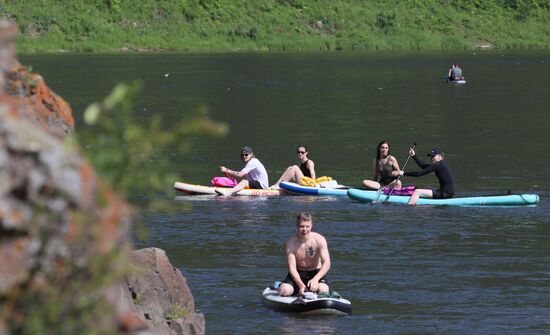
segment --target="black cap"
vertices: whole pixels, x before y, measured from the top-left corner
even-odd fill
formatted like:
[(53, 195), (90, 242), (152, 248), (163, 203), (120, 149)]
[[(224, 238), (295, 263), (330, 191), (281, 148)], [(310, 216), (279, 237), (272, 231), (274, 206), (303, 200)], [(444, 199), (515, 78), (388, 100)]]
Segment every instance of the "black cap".
[(443, 154), (443, 153), (440, 149), (436, 148), (432, 148), (432, 150), (426, 155), (429, 157), (433, 157), (439, 154)]
[(251, 147), (247, 146), (246, 146), (241, 149), (241, 154), (252, 154), (253, 152)]

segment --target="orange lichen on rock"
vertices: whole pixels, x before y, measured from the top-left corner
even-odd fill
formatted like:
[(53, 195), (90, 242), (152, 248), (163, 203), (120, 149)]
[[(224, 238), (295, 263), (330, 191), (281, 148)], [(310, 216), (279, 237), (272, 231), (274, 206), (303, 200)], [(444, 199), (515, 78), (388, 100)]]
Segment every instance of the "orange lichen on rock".
[(15, 56), (14, 40), (18, 33), (18, 28), (15, 23), (4, 20), (0, 20), (0, 71), (4, 74), (0, 80), (0, 95), (5, 103), (18, 105), (20, 107), (13, 110), (39, 124), (47, 131), (59, 137), (64, 137), (74, 130), (74, 120), (71, 108), (67, 102), (52, 91), (45, 83), (42, 77), (38, 74), (29, 73), (28, 69), (20, 65)]
[(81, 182), (82, 197), (81, 199), (84, 207), (90, 206), (93, 200), (91, 196), (92, 194), (92, 190), (95, 185), (94, 181), (95, 179), (95, 174), (92, 167), (89, 163), (81, 165), (79, 170), (80, 174)]
[(31, 99), (33, 97), (36, 110), (44, 119), (50, 118), (55, 115), (60, 117), (70, 129), (74, 129), (74, 121), (70, 105), (63, 99), (53, 92), (45, 83), (44, 79), (38, 74), (31, 74), (32, 81), (35, 83), (35, 87), (31, 87)]
[(120, 326), (120, 330), (124, 333), (138, 333), (149, 329), (146, 323), (141, 319), (134, 313), (127, 313), (121, 317)]
[(62, 138), (74, 130), (74, 121), (71, 108), (67, 102), (52, 91), (45, 83), (44, 79), (38, 74), (29, 73), (26, 67), (17, 66), (7, 71), (6, 76), (5, 91), (8, 97), (12, 99), (14, 103), (21, 107), (17, 109), (21, 112), (21, 116), (26, 117), (37, 123), (47, 131), (56, 136)]
[(112, 238), (99, 240), (97, 244), (97, 252), (101, 254), (106, 254), (111, 252), (119, 246), (119, 240), (126, 236), (121, 236), (121, 218), (128, 217), (130, 212), (128, 207), (119, 195), (114, 193), (111, 191), (106, 191), (105, 194), (108, 205), (108, 207), (104, 208), (99, 219), (98, 224), (102, 233)]
[(29, 238), (25, 237), (21, 237), (19, 238), (11, 239), (10, 242), (6, 241), (0, 244), (0, 254), (3, 258), (0, 264), (0, 273), (2, 274), (0, 282), (0, 296), (8, 293), (13, 289), (14, 285), (24, 280), (28, 277), (28, 273), (22, 264), (27, 260), (28, 256), (27, 250), (31, 242)]

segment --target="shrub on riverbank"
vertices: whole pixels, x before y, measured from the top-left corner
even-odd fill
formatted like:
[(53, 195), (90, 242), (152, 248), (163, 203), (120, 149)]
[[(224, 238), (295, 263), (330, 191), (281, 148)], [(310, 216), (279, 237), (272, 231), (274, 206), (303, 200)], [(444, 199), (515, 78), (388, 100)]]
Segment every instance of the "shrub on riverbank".
[(69, 2), (29, 0), (25, 2), (11, 1), (0, 5), (0, 16), (17, 20), (23, 32), (17, 47), (23, 52), (68, 50), (85, 51), (148, 50), (185, 51), (277, 51), (424, 49), (467, 49), (483, 47), (493, 47), (504, 49), (548, 48), (550, 44), (550, 0), (477, 0), (437, 1), (419, 0), (395, 1), (273, 0), (248, 1), (244, 0), (183, 0), (179, 1), (159, 0), (101, 0), (89, 1), (77, 0)]

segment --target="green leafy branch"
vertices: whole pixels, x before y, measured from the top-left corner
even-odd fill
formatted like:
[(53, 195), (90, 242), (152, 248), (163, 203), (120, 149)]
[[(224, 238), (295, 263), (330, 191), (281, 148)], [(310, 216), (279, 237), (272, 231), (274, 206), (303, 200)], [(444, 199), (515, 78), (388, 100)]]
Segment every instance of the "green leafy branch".
[(88, 127), (82, 131), (88, 157), (100, 175), (104, 179), (117, 189), (128, 195), (143, 192), (161, 192), (166, 190), (172, 177), (161, 171), (164, 169), (146, 168), (159, 163), (154, 161), (161, 152), (176, 150), (180, 153), (187, 151), (190, 145), (190, 137), (198, 135), (211, 136), (225, 136), (228, 132), (228, 125), (210, 120), (206, 108), (201, 108), (193, 113), (191, 118), (176, 123), (166, 124), (159, 114), (152, 115), (148, 123), (136, 118), (132, 108), (132, 100), (141, 91), (142, 83), (137, 81), (129, 84), (119, 83), (103, 101), (94, 103), (88, 107), (84, 113), (84, 120)]

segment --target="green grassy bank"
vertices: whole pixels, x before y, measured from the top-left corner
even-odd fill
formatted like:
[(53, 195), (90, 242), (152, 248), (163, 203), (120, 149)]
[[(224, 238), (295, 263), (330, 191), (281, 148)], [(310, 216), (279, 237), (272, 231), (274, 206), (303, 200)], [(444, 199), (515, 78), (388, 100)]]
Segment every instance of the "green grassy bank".
[(146, 51), (150, 50), (204, 52), (246, 51), (380, 50), (410, 49), (434, 50), (473, 49), (483, 47), (503, 49), (546, 49), (550, 47), (550, 0), (392, 0), (388, 1), (344, 0), (129, 0), (8, 0), (0, 3), (0, 16), (18, 21), (22, 32), (18, 44), (19, 52), (45, 52), (62, 50), (104, 52), (124, 50)]

